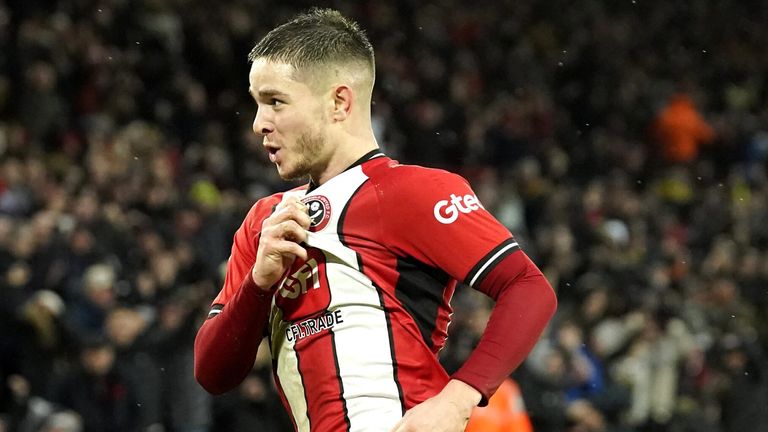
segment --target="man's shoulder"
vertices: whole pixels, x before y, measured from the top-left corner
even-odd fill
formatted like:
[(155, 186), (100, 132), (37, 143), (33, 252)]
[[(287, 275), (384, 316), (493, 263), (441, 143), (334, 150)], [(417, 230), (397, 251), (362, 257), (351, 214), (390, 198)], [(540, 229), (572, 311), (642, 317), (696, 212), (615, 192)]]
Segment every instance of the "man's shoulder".
[(376, 183), (379, 188), (394, 189), (399, 190), (406, 189), (421, 189), (458, 181), (465, 183), (467, 181), (457, 174), (443, 169), (407, 164), (402, 164), (395, 160), (390, 159), (385, 163), (377, 164), (370, 172), (370, 178)]

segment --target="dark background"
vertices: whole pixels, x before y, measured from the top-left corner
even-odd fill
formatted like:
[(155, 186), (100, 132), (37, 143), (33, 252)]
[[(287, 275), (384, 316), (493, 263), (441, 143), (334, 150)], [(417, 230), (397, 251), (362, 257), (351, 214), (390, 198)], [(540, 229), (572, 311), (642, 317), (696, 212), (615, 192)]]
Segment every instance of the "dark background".
[[(718, 0), (704, 2), (598, 1), (414, 1), (329, 2), (365, 27), (376, 50), (378, 74), (373, 106), (375, 134), (386, 153), (402, 162), (449, 168), (468, 177), (487, 208), (508, 226), (557, 289), (559, 312), (528, 361), (515, 374), (536, 431), (768, 431), (766, 367), (768, 286), (768, 103), (768, 8), (765, 3)], [(247, 382), (227, 396), (211, 398), (192, 379), (192, 343), (196, 329), (219, 288), (233, 233), (254, 200), (284, 188), (249, 127), (256, 109), (247, 93), (247, 52), (266, 31), (311, 3), (303, 2), (160, 0), (0, 1), (0, 431), (180, 431), (285, 430), (286, 421), (272, 388), (268, 361), (261, 358)], [(449, 372), (461, 364), (480, 334), (491, 305), (466, 287), (457, 293), (450, 342), (441, 357)]]

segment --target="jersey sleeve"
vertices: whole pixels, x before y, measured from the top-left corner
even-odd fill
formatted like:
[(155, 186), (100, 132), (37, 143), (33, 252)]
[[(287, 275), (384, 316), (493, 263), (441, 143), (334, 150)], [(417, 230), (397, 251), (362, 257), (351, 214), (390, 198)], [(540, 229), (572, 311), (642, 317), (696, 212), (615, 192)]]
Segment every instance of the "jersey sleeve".
[(254, 204), (244, 219), (243, 222), (234, 235), (230, 256), (226, 266), (226, 273), (223, 287), (213, 302), (209, 317), (219, 313), (232, 297), (234, 296), (255, 263), (257, 247), (262, 223), (271, 214), (274, 207), (280, 200), (279, 196), (271, 196), (260, 200)]
[(426, 264), (441, 269), (453, 278), (477, 288), (494, 265), (519, 248), (511, 233), (484, 208), (466, 180), (459, 176), (445, 171), (411, 166), (395, 167), (389, 184), (383, 184), (379, 192), (381, 217), (389, 248), (398, 256), (411, 256)]

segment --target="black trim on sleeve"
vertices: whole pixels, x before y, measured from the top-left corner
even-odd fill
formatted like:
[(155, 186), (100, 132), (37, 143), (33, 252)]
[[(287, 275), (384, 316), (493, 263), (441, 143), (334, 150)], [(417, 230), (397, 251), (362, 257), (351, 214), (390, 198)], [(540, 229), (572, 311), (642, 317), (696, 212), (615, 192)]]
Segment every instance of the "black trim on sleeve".
[(517, 241), (513, 238), (509, 238), (500, 244), (488, 253), (474, 265), (463, 281), (463, 283), (473, 287), (479, 286), (491, 270), (492, 270), (496, 263), (500, 262), (503, 258), (520, 249)]
[(212, 305), (211, 309), (208, 314), (207, 319), (213, 318), (215, 316), (219, 314), (222, 310), (225, 304), (221, 304), (217, 303)]

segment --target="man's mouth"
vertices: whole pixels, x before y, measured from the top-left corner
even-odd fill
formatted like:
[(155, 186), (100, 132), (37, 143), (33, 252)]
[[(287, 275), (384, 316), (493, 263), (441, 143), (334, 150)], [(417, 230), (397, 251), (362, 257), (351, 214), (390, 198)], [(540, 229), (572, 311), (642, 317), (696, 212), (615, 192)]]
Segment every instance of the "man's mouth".
[(277, 160), (279, 149), (280, 151), (279, 147), (273, 146), (268, 144), (264, 146), (268, 153), (270, 161), (274, 163)]

